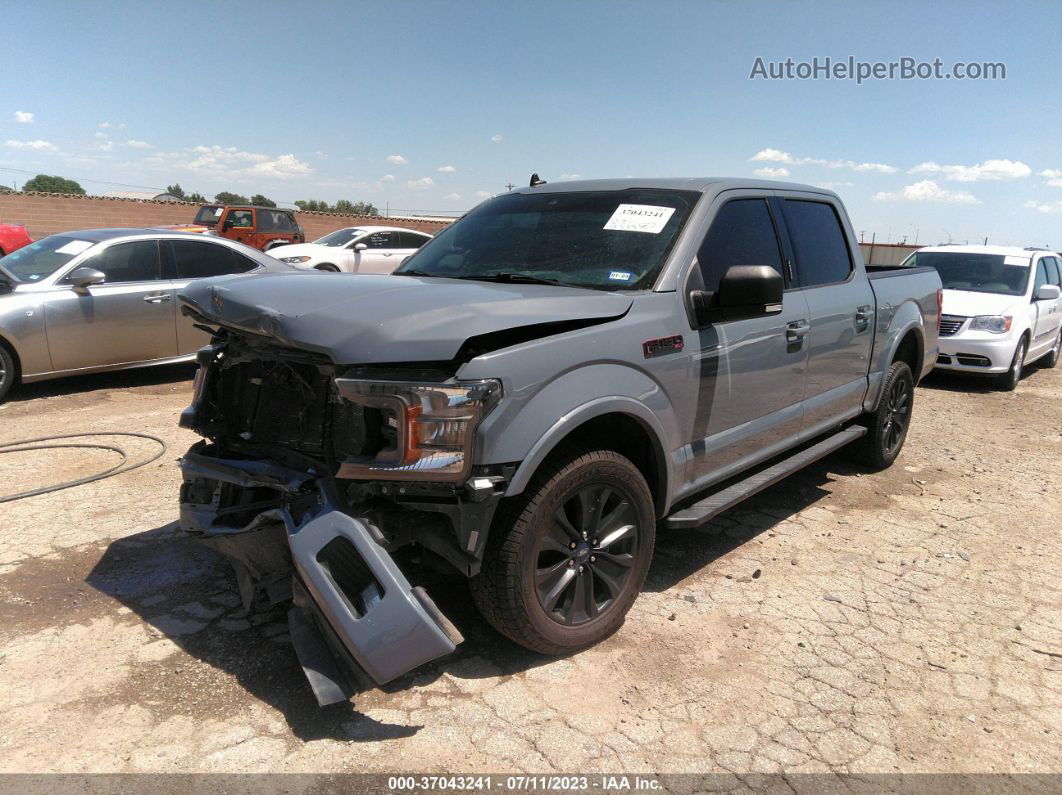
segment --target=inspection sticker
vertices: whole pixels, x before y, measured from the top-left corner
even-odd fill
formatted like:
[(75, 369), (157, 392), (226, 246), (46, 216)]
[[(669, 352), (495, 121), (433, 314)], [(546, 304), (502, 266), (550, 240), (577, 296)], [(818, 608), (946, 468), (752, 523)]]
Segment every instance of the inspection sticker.
[(631, 204), (620, 204), (603, 228), (607, 230), (630, 231), (656, 234), (660, 233), (674, 212), (676, 208)]
[(1025, 257), (1010, 255), (1006, 255), (1004, 258), (1004, 265), (1009, 265), (1028, 266), (1030, 261), (1029, 258)]
[(93, 245), (92, 242), (77, 240), (72, 240), (72, 241), (55, 250), (57, 254), (62, 254), (77, 255)]
[(611, 271), (609, 275), (609, 280), (629, 281), (632, 275), (631, 272), (621, 271)]

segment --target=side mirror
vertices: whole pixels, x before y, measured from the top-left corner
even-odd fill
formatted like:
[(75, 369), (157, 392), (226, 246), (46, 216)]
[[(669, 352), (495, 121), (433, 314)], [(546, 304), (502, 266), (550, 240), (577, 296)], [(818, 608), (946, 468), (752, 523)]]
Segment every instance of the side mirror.
[(772, 267), (764, 265), (740, 265), (730, 267), (721, 279), (718, 289), (714, 292), (697, 290), (691, 291), (690, 298), (694, 315), (700, 327), (715, 323), (747, 319), (778, 314), (782, 311), (784, 281), (780, 273)]
[(1034, 300), (1040, 301), (1043, 300), (1057, 300), (1062, 294), (1062, 290), (1059, 286), (1051, 284), (1044, 284), (1038, 288), (1034, 296)]
[(106, 276), (103, 272), (86, 266), (76, 268), (66, 279), (75, 289), (84, 289), (93, 285), (97, 285), (105, 283)]
[(358, 243), (352, 248), (356, 252), (362, 252), (368, 249), (367, 244), (363, 243)]

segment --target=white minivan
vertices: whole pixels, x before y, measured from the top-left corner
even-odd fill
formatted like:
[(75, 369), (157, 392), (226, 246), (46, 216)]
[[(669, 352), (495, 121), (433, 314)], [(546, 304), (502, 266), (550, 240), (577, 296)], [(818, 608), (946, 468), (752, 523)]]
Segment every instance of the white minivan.
[(938, 369), (994, 376), (1000, 388), (1008, 391), (1016, 388), (1024, 365), (1037, 361), (1043, 367), (1054, 367), (1058, 360), (1062, 334), (1062, 259), (1051, 250), (997, 246), (943, 245), (920, 249), (905, 260), (903, 266), (930, 266), (938, 271), (943, 285), (943, 302), (939, 336)]

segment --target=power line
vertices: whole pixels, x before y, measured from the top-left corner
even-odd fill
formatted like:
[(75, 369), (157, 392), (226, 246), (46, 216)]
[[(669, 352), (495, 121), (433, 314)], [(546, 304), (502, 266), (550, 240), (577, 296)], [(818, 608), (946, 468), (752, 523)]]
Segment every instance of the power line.
[[(84, 182), (108, 185), (131, 188), (138, 188), (157, 191), (159, 193), (165, 192), (165, 189), (161, 189), (156, 186), (150, 186), (121, 183), (78, 177), (67, 177), (78, 182)], [(31, 171), (0, 166), (0, 171), (6, 171), (24, 174), (37, 175), (43, 173), (38, 171)]]

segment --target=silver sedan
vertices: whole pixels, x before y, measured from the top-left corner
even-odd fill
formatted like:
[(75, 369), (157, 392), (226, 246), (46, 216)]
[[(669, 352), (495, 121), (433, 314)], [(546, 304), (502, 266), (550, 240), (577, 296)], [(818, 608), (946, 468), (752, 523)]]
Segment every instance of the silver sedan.
[(15, 384), (72, 375), (192, 360), (207, 338), (177, 307), (176, 293), (194, 279), (260, 271), (293, 271), (290, 267), (258, 251), (226, 239), (148, 229), (99, 229), (61, 233), (36, 241), (0, 259), (0, 402)]

